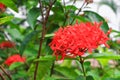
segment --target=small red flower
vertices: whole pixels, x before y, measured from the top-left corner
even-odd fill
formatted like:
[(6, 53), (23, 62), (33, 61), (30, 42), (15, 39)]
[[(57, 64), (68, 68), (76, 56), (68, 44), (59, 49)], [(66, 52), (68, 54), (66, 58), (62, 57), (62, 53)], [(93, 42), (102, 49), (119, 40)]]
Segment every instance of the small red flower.
[(19, 54), (14, 54), (16, 55), (13, 55), (7, 58), (7, 61), (6, 59), (5, 64), (9, 66), (14, 63), (16, 62), (20, 62), (24, 63), (25, 62), (25, 58), (20, 56)]
[(0, 43), (0, 47), (1, 49), (8, 48), (12, 48), (16, 45), (12, 42), (8, 41), (3, 41), (5, 42)]
[(79, 23), (81, 24), (76, 23), (76, 24), (71, 26), (71, 25), (64, 27), (66, 28), (61, 28), (57, 31), (56, 31), (54, 36), (52, 42), (49, 44), (51, 48), (54, 52), (53, 54), (57, 57), (56, 58), (57, 60), (59, 55), (60, 56), (61, 54), (62, 58), (61, 56), (62, 61), (66, 56), (69, 57), (67, 56), (71, 57), (74, 57), (83, 55), (87, 50), (90, 52), (92, 52), (92, 50), (97, 48), (99, 45), (103, 44), (108, 47), (109, 47), (106, 42), (110, 39), (107, 37), (108, 33), (111, 33), (109, 32), (105, 34), (100, 28), (101, 24), (102, 23), (96, 23), (98, 22), (93, 23), (93, 24), (89, 22), (85, 23)]
[(5, 11), (6, 7), (4, 4), (0, 3), (0, 11), (3, 12)]

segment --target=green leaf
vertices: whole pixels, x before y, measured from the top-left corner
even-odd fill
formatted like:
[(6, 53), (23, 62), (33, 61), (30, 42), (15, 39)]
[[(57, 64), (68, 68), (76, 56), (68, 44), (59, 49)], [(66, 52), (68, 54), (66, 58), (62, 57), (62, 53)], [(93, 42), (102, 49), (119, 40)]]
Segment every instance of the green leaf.
[(52, 7), (52, 11), (56, 14), (63, 13), (64, 11), (63, 7), (61, 3), (57, 1), (54, 5), (54, 7)]
[(114, 30), (111, 31), (119, 34), (120, 34), (120, 31)]
[(10, 75), (12, 76), (12, 80), (20, 80), (18, 79), (24, 80), (28, 80), (28, 76), (26, 71), (22, 70), (20, 70), (18, 69), (17, 73)]
[(46, 33), (45, 38), (52, 37), (54, 36), (53, 32), (52, 34), (47, 34)]
[[(45, 61), (52, 60), (56, 60), (56, 57), (51, 55), (45, 55), (47, 56), (42, 56), (38, 59), (33, 60), (36, 62), (37, 61)], [(76, 58), (72, 58), (74, 59), (69, 58), (65, 58), (65, 60), (79, 60)], [(57, 58), (60, 59), (60, 57)]]
[(120, 59), (120, 55), (112, 54), (99, 53), (95, 53), (91, 54), (84, 58), (87, 59), (93, 58), (98, 59)]
[(87, 76), (86, 79), (87, 80), (93, 80), (95, 79), (91, 76)]
[[(53, 62), (50, 60), (48, 61), (40, 61), (38, 68), (38, 71), (36, 76), (36, 80), (47, 80), (45, 78), (50, 75), (49, 72), (50, 74), (50, 69)], [(37, 65), (33, 64), (32, 64), (28, 72), (29, 76), (31, 76), (30, 79), (33, 80), (33, 75), (35, 70), (35, 66)]]
[(89, 20), (85, 18), (83, 17), (85, 16), (78, 16), (74, 15), (75, 18), (79, 21), (84, 22), (88, 22)]
[(87, 76), (86, 79), (85, 78), (85, 77), (81, 75), (74, 80), (77, 80), (93, 80), (95, 79), (91, 76)]
[(45, 77), (51, 75), (49, 74), (50, 72), (51, 67), (52, 63), (52, 61), (48, 60), (50, 61), (40, 61), (39, 68), (38, 69), (37, 80), (42, 80), (43, 79), (44, 80), (44, 78), (47, 78)]
[(64, 66), (70, 68), (73, 66), (71, 66), (72, 62), (72, 60), (64, 60), (61, 65), (63, 68)]
[(37, 33), (38, 35), (39, 31), (34, 31), (30, 33), (26, 36), (21, 44), (19, 51), (21, 55), (22, 55), (26, 47), (32, 39), (35, 35), (36, 36)]
[(33, 8), (29, 10), (27, 17), (28, 24), (30, 25), (32, 29), (34, 29), (37, 19), (37, 18), (40, 14), (40, 9), (38, 8)]
[(0, 0), (0, 2), (4, 4), (8, 7), (12, 9), (17, 12), (18, 12), (18, 9), (15, 3), (11, 0)]
[(95, 12), (91, 11), (83, 11), (85, 12), (85, 16), (90, 20), (88, 21), (98, 22), (102, 22), (102, 27), (101, 25), (102, 30), (106, 33), (109, 29), (108, 25), (104, 18)]
[(61, 73), (61, 74), (70, 79), (74, 79), (78, 76), (80, 75), (75, 71), (77, 69), (72, 67), (70, 68), (64, 67), (60, 67), (58, 66), (54, 68), (57, 72)]
[(26, 0), (26, 8), (29, 10), (35, 6), (37, 6), (39, 0)]
[(72, 5), (69, 5), (65, 7), (65, 10), (71, 12), (69, 11), (73, 11), (73, 12), (77, 10), (78, 8)]
[(107, 79), (103, 79), (106, 80), (120, 80), (120, 78), (105, 78)]
[(80, 75), (81, 76), (79, 76), (74, 80), (85, 80), (84, 76)]
[(91, 65), (90, 61), (85, 61), (84, 64), (85, 70), (86, 72), (90, 71), (91, 67), (90, 69), (90, 63)]
[(55, 80), (57, 79), (53, 79), (55, 78), (48, 76), (50, 77), (46, 77), (45, 80)]
[(5, 16), (7, 17), (0, 18), (0, 25), (13, 19), (15, 17), (13, 16)]
[(23, 35), (18, 31), (20, 30), (14, 29), (13, 29), (9, 28), (11, 29), (6, 29), (6, 31), (10, 34), (13, 39), (22, 40), (23, 39)]
[(45, 56), (41, 56), (40, 59), (35, 59), (35, 61), (44, 61), (55, 60), (55, 57), (51, 55), (47, 55)]
[(24, 64), (20, 62), (16, 62), (12, 64), (11, 64), (9, 68), (9, 70), (14, 70), (16, 68), (21, 66), (22, 65)]

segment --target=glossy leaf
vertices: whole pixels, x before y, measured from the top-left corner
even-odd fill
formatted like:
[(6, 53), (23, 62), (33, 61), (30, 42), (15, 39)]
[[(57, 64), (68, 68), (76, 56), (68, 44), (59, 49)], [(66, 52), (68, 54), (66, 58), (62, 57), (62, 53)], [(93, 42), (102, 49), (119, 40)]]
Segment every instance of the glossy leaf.
[(51, 37), (55, 36), (53, 35), (55, 34), (46, 34), (45, 36), (46, 38)]
[(16, 62), (16, 63), (11, 64), (9, 68), (9, 70), (14, 70), (16, 68), (21, 66), (22, 65), (24, 64), (20, 62)]
[(18, 12), (18, 9), (16, 5), (13, 1), (14, 0), (0, 0), (0, 2), (1, 2), (7, 6), (8, 7), (12, 9), (17, 12)]
[[(50, 60), (48, 61), (40, 61), (38, 68), (38, 71), (36, 76), (36, 80), (46, 80), (46, 77), (50, 75), (49, 72), (50, 74), (50, 70), (52, 63), (52, 61)], [(35, 64), (32, 64), (28, 72), (29, 76), (31, 76), (30, 80), (33, 80), (33, 76), (35, 69)]]
[(93, 80), (95, 79), (91, 76), (87, 76), (86, 79), (87, 80)]
[(21, 70), (17, 69), (20, 71), (16, 74), (12, 74), (11, 77), (12, 75), (12, 80), (20, 80), (18, 79), (24, 80), (28, 80), (29, 79), (26, 71)]
[(95, 80), (94, 79), (92, 76), (86, 76), (86, 79), (85, 78), (85, 77), (81, 75), (74, 80)]
[(5, 23), (6, 22), (7, 22), (13, 19), (15, 17), (11, 16), (5, 16), (7, 17), (0, 18), (0, 25)]
[(56, 67), (55, 70), (63, 75), (69, 79), (74, 79), (78, 76), (80, 75), (75, 71), (75, 68), (71, 67), (72, 68), (62, 67)]
[[(38, 59), (33, 60), (36, 62), (37, 61), (45, 61), (52, 60), (56, 60), (56, 57), (52, 55), (45, 55), (47, 56), (42, 56)], [(65, 60), (80, 60), (77, 58), (65, 58)], [(59, 55), (58, 59), (62, 58), (60, 57)]]
[(21, 55), (22, 55), (24, 51), (26, 48), (26, 47), (35, 35), (39, 33), (39, 31), (34, 31), (30, 33), (26, 36), (21, 44), (19, 51)]
[(91, 64), (90, 61), (85, 61), (84, 64), (85, 70), (86, 72), (90, 71)]
[(85, 12), (85, 16), (90, 20), (88, 21), (97, 22), (102, 22), (102, 27), (101, 25), (102, 30), (106, 33), (109, 29), (108, 25), (104, 18), (95, 12), (91, 11), (83, 11)]
[(99, 53), (95, 53), (91, 54), (84, 58), (87, 59), (93, 58), (98, 59), (120, 59), (120, 55), (112, 54)]
[(37, 18), (40, 14), (40, 9), (38, 8), (33, 8), (29, 10), (27, 17), (27, 21), (29, 25), (30, 25), (32, 29), (34, 29), (37, 19)]
[(33, 61), (44, 61), (55, 60), (55, 57), (51, 55), (47, 55), (45, 56), (41, 56), (40, 59), (36, 59)]
[(74, 80), (85, 80), (84, 76), (80, 75), (81, 76), (79, 76)]
[(17, 39), (18, 40), (22, 40), (23, 39), (23, 35), (19, 32), (19, 29), (18, 31), (15, 27), (15, 29), (6, 29), (6, 30), (10, 35), (12, 38), (16, 40)]

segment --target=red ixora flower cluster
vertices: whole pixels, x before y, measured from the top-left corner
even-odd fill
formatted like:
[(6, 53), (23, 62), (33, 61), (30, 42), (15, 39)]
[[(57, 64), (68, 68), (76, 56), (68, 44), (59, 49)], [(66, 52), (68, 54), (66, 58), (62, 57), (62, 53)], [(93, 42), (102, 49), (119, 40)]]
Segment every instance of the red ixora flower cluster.
[(6, 7), (3, 3), (0, 3), (0, 11), (3, 12), (5, 11)]
[(18, 54), (14, 54), (16, 55), (13, 55), (7, 58), (7, 61), (6, 59), (5, 64), (9, 66), (14, 63), (16, 62), (20, 62), (24, 63), (25, 61), (25, 57), (22, 57)]
[(0, 43), (0, 47), (1, 49), (8, 48), (13, 48), (15, 45), (15, 43), (8, 41), (2, 41), (4, 42)]
[(85, 23), (79, 23), (81, 24), (76, 23), (75, 25), (71, 25), (64, 27), (66, 28), (61, 28), (57, 31), (56, 31), (52, 41), (49, 45), (54, 52), (53, 54), (57, 57), (55, 58), (58, 59), (58, 56), (62, 55), (61, 56), (61, 60), (62, 60), (66, 57), (71, 57), (73, 58), (77, 56), (81, 56), (88, 50), (90, 52), (92, 52), (92, 50), (97, 48), (100, 44), (104, 44), (107, 47), (109, 47), (106, 42), (110, 39), (106, 36), (111, 32), (109, 30), (108, 33), (105, 34), (100, 28), (101, 24), (102, 23), (93, 22), (95, 23), (87, 22)]

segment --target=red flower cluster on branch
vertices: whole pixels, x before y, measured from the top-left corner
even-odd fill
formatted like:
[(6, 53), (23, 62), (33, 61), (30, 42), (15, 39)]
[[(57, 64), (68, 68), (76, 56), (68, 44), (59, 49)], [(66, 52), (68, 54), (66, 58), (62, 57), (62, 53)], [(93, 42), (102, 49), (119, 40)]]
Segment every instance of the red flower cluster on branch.
[(20, 56), (19, 54), (14, 54), (16, 55), (13, 55), (7, 58), (7, 61), (6, 59), (5, 64), (9, 66), (14, 63), (17, 62), (23, 62), (21, 63), (25, 62), (25, 58)]
[(57, 60), (59, 55), (63, 56), (61, 58), (62, 61), (66, 56), (73, 57), (80, 56), (84, 54), (87, 50), (90, 52), (92, 52), (92, 50), (97, 48), (99, 45), (103, 44), (107, 47), (109, 47), (106, 42), (110, 39), (107, 36), (110, 31), (107, 33), (106, 34), (100, 29), (101, 23), (96, 23), (98, 22), (93, 23), (87, 22), (88, 23), (83, 23), (72, 25), (66, 26), (65, 28), (61, 28), (57, 31), (56, 31), (54, 36), (52, 42), (49, 44), (51, 48), (54, 52), (54, 54), (56, 57)]
[(0, 43), (0, 47), (1, 49), (8, 48), (12, 48), (16, 45), (12, 42), (8, 41), (2, 41), (4, 42)]

